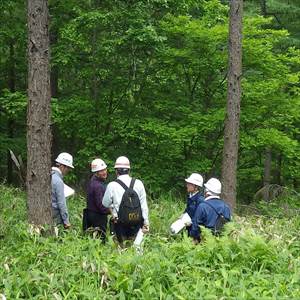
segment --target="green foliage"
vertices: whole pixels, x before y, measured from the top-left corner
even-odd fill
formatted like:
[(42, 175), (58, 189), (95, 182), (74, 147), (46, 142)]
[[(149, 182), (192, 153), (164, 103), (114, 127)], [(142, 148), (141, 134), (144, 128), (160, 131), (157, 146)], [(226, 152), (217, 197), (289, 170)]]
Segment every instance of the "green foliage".
[[(182, 181), (190, 172), (201, 172), (205, 177), (220, 176), (222, 159), (224, 116), (226, 100), (226, 91), (228, 23), (228, 1), (211, 0), (165, 1), (93, 1), (71, 0), (66, 2), (51, 0), (49, 4), (51, 20), (50, 25), (52, 85), (57, 87), (52, 104), (53, 113), (52, 124), (54, 139), (53, 158), (61, 151), (69, 151), (74, 155), (76, 167), (72, 176), (73, 182), (82, 185), (89, 172), (89, 162), (94, 158), (100, 156), (108, 163), (111, 170), (116, 156), (127, 155), (132, 163), (134, 175), (142, 178), (154, 197), (162, 191), (182, 192)], [(295, 30), (288, 31), (289, 26), (277, 27), (271, 15), (267, 18), (259, 17), (259, 0), (246, 1), (246, 13), (243, 32), (243, 96), (241, 106), (240, 146), (238, 176), (238, 197), (241, 202), (251, 201), (256, 191), (261, 187), (264, 170), (264, 152), (266, 148), (272, 148), (272, 183), (298, 188), (300, 179), (299, 114), (300, 97), (299, 82), (299, 50), (286, 41), (291, 37), (295, 37)], [(0, 16), (4, 23), (0, 36), (0, 78), (0, 158), (1, 180), (9, 173), (6, 154), (9, 147), (25, 161), (25, 144), (26, 44), (26, 13), (23, 2), (6, 1), (1, 6)], [(293, 1), (288, 2), (294, 12), (289, 11), (286, 1), (280, 9), (277, 0), (268, 1), (268, 8), (284, 12), (283, 18), (287, 19), (290, 14), (297, 13), (297, 3)]]
[(131, 248), (120, 250), (111, 239), (103, 246), (98, 239), (81, 235), (81, 221), (84, 199), (78, 196), (68, 200), (73, 228), (69, 231), (59, 231), (58, 236), (43, 236), (26, 222), (24, 193), (1, 186), (0, 210), (1, 214), (0, 239), (0, 292), (9, 299), (164, 299), (296, 299), (300, 297), (299, 280), (300, 261), (298, 256), (300, 248), (299, 237), (299, 217), (280, 218), (261, 216), (235, 217), (234, 222), (227, 224), (226, 233), (220, 238), (214, 238), (208, 230), (202, 228), (204, 241), (196, 247), (187, 236), (169, 237), (168, 230), (170, 224), (182, 211), (184, 203), (169, 196), (163, 197), (154, 202), (150, 202), (151, 222), (151, 233), (145, 237), (143, 255), (139, 255)]
[[(26, 131), (26, 118), (27, 98), (23, 93), (19, 92), (10, 92), (7, 90), (3, 90), (2, 96), (0, 93), (0, 126), (1, 132), (7, 132), (7, 134), (0, 134), (0, 157), (4, 159), (6, 157), (8, 149), (12, 150), (14, 153), (21, 154), (24, 158), (26, 155), (26, 143), (25, 139)], [(4, 174), (5, 163), (0, 159), (0, 169)]]

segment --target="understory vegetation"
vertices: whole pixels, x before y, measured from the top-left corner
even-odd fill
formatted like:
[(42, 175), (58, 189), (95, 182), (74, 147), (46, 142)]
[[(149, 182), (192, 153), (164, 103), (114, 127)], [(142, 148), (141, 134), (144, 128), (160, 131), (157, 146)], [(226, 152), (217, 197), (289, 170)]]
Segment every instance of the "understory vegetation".
[(59, 230), (56, 236), (43, 236), (27, 223), (25, 194), (17, 189), (0, 186), (0, 292), (8, 299), (192, 299), (300, 299), (300, 242), (299, 235), (300, 219), (298, 215), (297, 199), (286, 199), (270, 203), (260, 203), (255, 206), (255, 214), (235, 215), (232, 223), (228, 224), (222, 237), (216, 238), (203, 228), (203, 242), (195, 247), (185, 234), (173, 237), (168, 234), (169, 225), (183, 211), (184, 201), (167, 195), (155, 200), (149, 200), (150, 208), (151, 233), (146, 236), (143, 246), (143, 253), (137, 253), (133, 247), (120, 250), (110, 237), (105, 246), (96, 238), (81, 234), (81, 215), (86, 201), (80, 196), (70, 198), (68, 202), (72, 225), (72, 229), (68, 231)]
[[(128, 157), (137, 176), (142, 178), (149, 191), (156, 195), (166, 191), (181, 191), (181, 181), (193, 172), (198, 172), (207, 179), (221, 176), (225, 110), (227, 96), (229, 0), (156, 0), (122, 1), (49, 0), (51, 65), (52, 155), (53, 161), (61, 151), (71, 153), (74, 157), (73, 183), (80, 187), (85, 186), (81, 179), (89, 177), (89, 163), (97, 157), (104, 159), (112, 173), (114, 160), (122, 154)], [(268, 0), (265, 14), (261, 13), (261, 0), (246, 0), (243, 21), (243, 58), (239, 156), (237, 180), (237, 200), (242, 199), (247, 204), (251, 202), (253, 194), (268, 183), (296, 189), (299, 193), (300, 181), (300, 148), (299, 139), (300, 117), (300, 44), (299, 31), (300, 9), (299, 0)], [(26, 1), (5, 0), (0, 3), (0, 18), (3, 24), (0, 33), (0, 179), (14, 185), (24, 185), (27, 156), (26, 140), (27, 84), (27, 30)], [(8, 150), (12, 151), (20, 162), (16, 164), (11, 160), (11, 154)]]

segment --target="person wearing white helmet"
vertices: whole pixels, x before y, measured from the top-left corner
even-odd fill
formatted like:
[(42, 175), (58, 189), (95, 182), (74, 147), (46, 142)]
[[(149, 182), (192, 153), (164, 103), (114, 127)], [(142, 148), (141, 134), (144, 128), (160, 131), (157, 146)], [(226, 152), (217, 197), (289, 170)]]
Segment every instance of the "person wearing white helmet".
[(173, 223), (170, 228), (171, 234), (176, 234), (186, 227), (189, 237), (190, 235), (192, 220), (194, 216), (196, 210), (199, 204), (204, 201), (204, 198), (201, 189), (203, 186), (203, 178), (200, 174), (196, 173), (192, 173), (189, 177), (185, 179), (187, 192), (188, 194), (186, 204), (186, 208), (180, 218)]
[(224, 200), (220, 199), (220, 196), (222, 187), (221, 183), (218, 179), (214, 178), (210, 178), (204, 185), (205, 188), (204, 193), (205, 197), (205, 201), (199, 204), (192, 221), (192, 228), (190, 234), (196, 244), (198, 242), (202, 239), (201, 238), (199, 226), (201, 225), (207, 228), (211, 229), (214, 234), (219, 234), (223, 226), (226, 222), (230, 221), (231, 217), (231, 211), (229, 206)]
[[(188, 193), (186, 205), (186, 209), (185, 209), (184, 213), (187, 213), (192, 220), (194, 216), (197, 208), (200, 203), (204, 201), (204, 197), (202, 193), (201, 194), (201, 189), (203, 186), (203, 178), (200, 174), (196, 173), (192, 173), (189, 177), (185, 179), (186, 184), (186, 188)], [(188, 232), (188, 235), (190, 235), (191, 225), (188, 224), (186, 227)]]
[(110, 212), (110, 209), (106, 208), (102, 205), (102, 201), (106, 188), (105, 180), (107, 179), (107, 166), (105, 162), (99, 158), (95, 158), (91, 163), (91, 171), (93, 174), (88, 184), (87, 193), (87, 207), (84, 211), (83, 230), (90, 228), (98, 228), (100, 231), (100, 236), (103, 242), (104, 242), (106, 238), (107, 222), (107, 217)]
[(64, 185), (63, 178), (70, 170), (74, 168), (73, 163), (73, 158), (71, 154), (64, 152), (58, 155), (55, 161), (56, 163), (56, 167), (52, 167), (51, 177), (52, 195), (52, 203), (53, 217), (56, 224), (62, 224), (66, 229), (70, 227), (69, 217), (64, 190)]
[(196, 210), (199, 204), (204, 201), (204, 198), (201, 192), (201, 188), (203, 187), (203, 178), (200, 174), (196, 173), (192, 173), (189, 177), (185, 179), (187, 192), (188, 192), (187, 202), (187, 206), (186, 207), (185, 212), (188, 213), (191, 219), (193, 218)]
[[(129, 175), (130, 169), (130, 162), (128, 158), (124, 156), (120, 156), (116, 160), (114, 168), (115, 168), (117, 179), (109, 183), (105, 192), (102, 203), (106, 207), (112, 209), (114, 228), (118, 241), (122, 245), (124, 240), (133, 240), (141, 227), (144, 233), (149, 232), (149, 225), (148, 208), (145, 189), (141, 180), (133, 178)], [(128, 213), (129, 218), (126, 219), (128, 210), (125, 209), (124, 203), (129, 200), (139, 204), (134, 206), (136, 210)], [(130, 216), (134, 216), (130, 222)]]

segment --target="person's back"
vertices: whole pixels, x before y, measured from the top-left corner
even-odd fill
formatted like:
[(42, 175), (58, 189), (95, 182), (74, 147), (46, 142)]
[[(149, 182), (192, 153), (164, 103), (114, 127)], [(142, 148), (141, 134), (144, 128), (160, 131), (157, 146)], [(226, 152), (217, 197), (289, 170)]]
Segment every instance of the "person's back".
[[(119, 179), (122, 183), (121, 184), (116, 181), (110, 182), (107, 187), (106, 191), (104, 195), (102, 203), (105, 207), (109, 207), (112, 209), (112, 213), (115, 227), (115, 231), (118, 239), (121, 243), (125, 240), (134, 238), (141, 227), (147, 233), (149, 226), (148, 207), (146, 198), (146, 194), (144, 186), (141, 180), (135, 178), (133, 189), (138, 196), (142, 213), (142, 219), (140, 223), (135, 225), (122, 224), (119, 219), (119, 213), (120, 207), (125, 190), (129, 187), (132, 180), (132, 178), (129, 174), (130, 165), (129, 160), (125, 157), (120, 157), (116, 160), (115, 167), (118, 181)], [(122, 185), (123, 182), (125, 186)]]
[[(117, 217), (117, 213), (119, 210), (119, 206), (120, 206), (123, 195), (125, 193), (125, 189), (117, 182), (113, 181), (108, 184), (104, 198), (108, 197), (113, 200), (112, 205), (113, 213), (114, 217)], [(135, 179), (135, 183), (134, 184), (133, 189), (137, 194), (140, 200), (141, 206), (141, 207), (146, 209), (147, 204), (146, 199), (146, 195), (144, 186), (141, 180), (137, 179)], [(132, 177), (127, 174), (123, 174), (125, 175), (119, 175), (117, 180), (121, 180), (127, 187), (129, 187), (132, 179)], [(142, 216), (147, 219), (148, 215)], [(104, 206), (106, 206), (105, 204), (104, 202)]]
[(223, 215), (227, 220), (230, 220), (231, 216), (230, 208), (225, 202), (225, 201), (219, 198), (210, 198), (201, 203), (200, 204), (196, 214), (195, 215), (196, 220), (199, 225), (202, 225), (210, 229), (214, 229), (219, 215)]
[(192, 228), (190, 232), (191, 237), (193, 237), (194, 241), (199, 242), (201, 238), (199, 226), (201, 225), (214, 231), (214, 234), (216, 231), (216, 226), (218, 222), (220, 217), (224, 218), (226, 222), (231, 220), (231, 210), (227, 203), (224, 200), (220, 199), (221, 189), (221, 185), (220, 181), (212, 177), (208, 182), (204, 184), (205, 188), (205, 202), (200, 203), (192, 220)]

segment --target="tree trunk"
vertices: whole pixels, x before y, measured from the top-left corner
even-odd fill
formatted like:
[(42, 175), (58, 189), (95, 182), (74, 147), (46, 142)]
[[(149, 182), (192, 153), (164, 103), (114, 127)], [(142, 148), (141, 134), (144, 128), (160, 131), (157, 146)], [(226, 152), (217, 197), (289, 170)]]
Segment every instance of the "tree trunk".
[[(51, 67), (50, 77), (51, 93), (51, 98), (58, 98), (59, 94), (59, 88), (58, 84), (59, 76), (59, 69), (57, 65)], [(51, 160), (53, 160), (57, 156), (60, 151), (59, 150), (60, 141), (59, 140), (59, 129), (58, 129), (56, 124), (54, 123), (51, 128), (52, 136), (52, 141)], [(55, 45), (58, 43), (58, 30), (54, 28), (52, 31), (52, 33), (50, 29), (49, 35), (50, 43), (50, 49)]]
[(279, 153), (277, 157), (276, 166), (274, 173), (274, 179), (275, 183), (279, 185), (283, 185), (281, 173), (282, 169), (282, 160), (283, 156), (282, 153)]
[(260, 0), (261, 12), (262, 16), (266, 17), (267, 15), (267, 11), (266, 0)]
[(265, 150), (265, 156), (264, 169), (264, 173), (263, 186), (265, 187), (264, 192), (264, 199), (265, 201), (269, 201), (269, 189), (266, 187), (270, 185), (271, 181), (271, 175), (272, 157), (272, 153), (271, 148), (267, 147)]
[(234, 210), (236, 203), (236, 179), (239, 143), (239, 133), (240, 111), (241, 87), (242, 63), (242, 24), (243, 4), (243, 0), (231, 0), (230, 5), (229, 45), (229, 59), (228, 80), (227, 103), (225, 124), (224, 137), (224, 143), (222, 167), (222, 171), (223, 191), (222, 195), (228, 202)]
[[(10, 92), (14, 93), (16, 90), (16, 80), (15, 59), (15, 53), (14, 42), (10, 40), (9, 49), (9, 88)], [(7, 150), (7, 183), (10, 184), (13, 182), (13, 166), (12, 161), (9, 150)], [(7, 134), (8, 138), (12, 140), (14, 136), (14, 121), (13, 121), (10, 116), (7, 122)]]
[(51, 96), (50, 85), (49, 46), (48, 19), (48, 5), (47, 0), (28, 0), (28, 100), (27, 123), (27, 194), (28, 214), (29, 222), (37, 225), (46, 224), (52, 224), (50, 176), (51, 161), (50, 157), (51, 145), (50, 116), (51, 112), (50, 103)]

